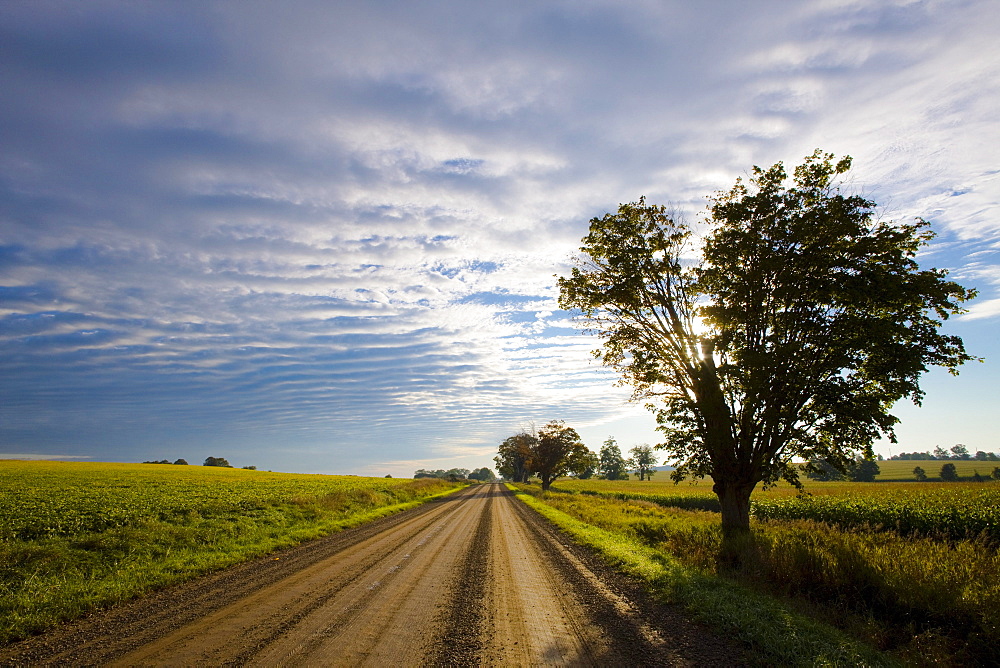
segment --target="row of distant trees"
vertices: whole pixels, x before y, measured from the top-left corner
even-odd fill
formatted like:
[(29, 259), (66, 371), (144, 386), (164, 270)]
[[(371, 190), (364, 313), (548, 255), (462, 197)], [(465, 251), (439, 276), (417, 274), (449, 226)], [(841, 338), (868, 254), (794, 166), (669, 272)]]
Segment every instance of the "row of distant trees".
[(598, 455), (584, 445), (577, 432), (562, 421), (555, 420), (538, 429), (531, 427), (509, 437), (500, 444), (495, 460), (500, 474), (504, 479), (516, 482), (527, 482), (532, 475), (537, 475), (541, 480), (543, 489), (548, 489), (556, 478), (569, 474), (585, 480), (595, 476), (612, 480), (628, 479), (629, 471), (633, 471), (643, 480), (650, 479), (654, 472), (655, 460), (652, 448), (647, 445), (636, 446), (630, 451), (631, 457), (626, 460), (614, 438), (607, 439)]
[[(956, 482), (960, 480), (955, 464), (951, 463), (945, 463), (941, 468), (939, 475), (941, 480), (945, 482)], [(914, 478), (919, 481), (927, 481), (928, 477), (927, 473), (922, 467), (918, 466), (913, 469)], [(985, 482), (987, 477), (980, 474), (976, 471), (971, 479), (974, 482)], [(995, 467), (989, 477), (1000, 482), (1000, 467)]]
[(994, 453), (981, 451), (976, 451), (975, 454), (970, 454), (967, 446), (960, 444), (957, 444), (948, 450), (939, 446), (935, 448), (933, 452), (923, 452), (901, 453), (890, 457), (889, 460), (952, 460), (969, 461), (973, 460), (978, 461), (1000, 461), (1000, 456)]
[(609, 437), (603, 444), (598, 457), (597, 477), (609, 480), (628, 480), (630, 472), (638, 475), (640, 480), (651, 480), (655, 472), (656, 463), (652, 448), (645, 444), (637, 445), (629, 450), (630, 458), (625, 458), (622, 454), (620, 448), (613, 437)]
[[(203, 464), (204, 466), (208, 466), (234, 468), (225, 458), (210, 457), (206, 458)], [(186, 465), (190, 464), (183, 458), (180, 458), (172, 462), (168, 460), (148, 461), (141, 462), (145, 464), (159, 464)], [(256, 466), (244, 466), (240, 468), (248, 470), (256, 470)]]
[(880, 472), (880, 467), (874, 459), (858, 458), (847, 462), (839, 468), (825, 460), (811, 459), (805, 468), (806, 477), (819, 481), (833, 481), (848, 480), (856, 482), (873, 482)]
[(486, 467), (478, 469), (454, 468), (447, 470), (440, 469), (434, 470), (418, 469), (414, 474), (413, 478), (436, 478), (452, 480), (468, 479), (489, 482), (496, 480), (496, 476), (492, 470)]

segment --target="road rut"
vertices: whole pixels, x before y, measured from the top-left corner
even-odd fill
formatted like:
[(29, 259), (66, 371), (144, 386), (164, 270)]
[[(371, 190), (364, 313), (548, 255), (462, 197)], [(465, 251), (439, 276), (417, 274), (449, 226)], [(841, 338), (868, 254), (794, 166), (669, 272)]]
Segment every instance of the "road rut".
[(425, 666), (429, 665), (552, 666), (731, 665), (739, 663), (735, 648), (687, 620), (679, 610), (652, 602), (635, 584), (612, 572), (521, 503), (501, 484), (474, 486), (417, 509), (140, 599), (0, 651), (0, 665), (152, 665), (159, 666), (228, 665)]

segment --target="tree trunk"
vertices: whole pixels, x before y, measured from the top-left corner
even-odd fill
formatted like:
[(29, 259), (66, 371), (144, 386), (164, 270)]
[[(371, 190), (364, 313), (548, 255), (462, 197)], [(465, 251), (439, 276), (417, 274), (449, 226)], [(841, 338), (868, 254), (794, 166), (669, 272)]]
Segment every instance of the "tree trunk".
[(720, 501), (723, 539), (719, 562), (721, 568), (738, 568), (745, 561), (752, 546), (752, 539), (749, 520), (750, 496), (755, 486), (754, 484), (727, 482), (715, 482), (713, 489)]

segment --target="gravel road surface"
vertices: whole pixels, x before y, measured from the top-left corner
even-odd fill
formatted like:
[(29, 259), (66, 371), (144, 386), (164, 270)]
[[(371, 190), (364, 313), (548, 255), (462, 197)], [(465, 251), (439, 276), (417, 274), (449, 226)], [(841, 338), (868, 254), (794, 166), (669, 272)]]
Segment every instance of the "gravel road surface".
[(738, 649), (686, 619), (681, 610), (653, 602), (637, 584), (609, 569), (522, 504), (501, 484), (477, 485), (424, 506), (163, 591), (64, 626), (51, 633), (0, 649), (0, 665), (37, 665), (208, 666), (225, 665), (296, 666), (724, 666), (740, 664)]

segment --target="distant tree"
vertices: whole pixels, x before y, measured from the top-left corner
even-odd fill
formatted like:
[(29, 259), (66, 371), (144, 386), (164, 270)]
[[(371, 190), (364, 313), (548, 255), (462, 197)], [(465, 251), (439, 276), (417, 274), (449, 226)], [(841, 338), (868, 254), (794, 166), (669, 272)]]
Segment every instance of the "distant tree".
[(933, 459), (940, 460), (946, 460), (950, 458), (950, 453), (941, 446), (936, 446), (933, 453)]
[(622, 455), (621, 451), (615, 439), (609, 436), (603, 444), (600, 450), (598, 470), (603, 477), (608, 480), (628, 480), (628, 463)]
[(917, 452), (909, 453), (903, 452), (888, 458), (891, 460), (933, 460), (936, 458), (929, 452)]
[(391, 478), (394, 477), (390, 474), (387, 474), (383, 477), (387, 478)]
[(230, 464), (225, 458), (207, 457), (203, 464), (204, 466), (223, 467), (233, 468)]
[(485, 467), (469, 472), (469, 479), (478, 480), (484, 482), (490, 482), (495, 481), (496, 477), (492, 470), (486, 467)]
[(647, 444), (641, 444), (634, 447), (630, 450), (631, 457), (630, 460), (632, 468), (640, 477), (640, 481), (652, 478), (654, 473), (653, 467), (656, 467), (656, 460), (653, 449)]
[(996, 480), (1000, 481), (1000, 467), (995, 467), (992, 472), (991, 477), (995, 480)]
[(974, 470), (973, 481), (973, 482), (977, 482), (980, 483), (985, 481), (984, 477), (978, 473), (978, 470)]
[(672, 218), (665, 207), (638, 202), (620, 205), (617, 212), (593, 219), (571, 276), (559, 278), (561, 308), (580, 310), (590, 328), (604, 339), (598, 358), (634, 387), (634, 398), (656, 402), (657, 422), (665, 437), (663, 447), (678, 461), (671, 478), (710, 477), (720, 502), (724, 556), (738, 557), (750, 528), (750, 496), (756, 486), (783, 479), (798, 485), (796, 458), (821, 458), (835, 466), (846, 466), (858, 453), (871, 458), (873, 442), (883, 436), (893, 439), (896, 418), (888, 411), (899, 399), (921, 400), (920, 375), (932, 364), (952, 371), (971, 358), (959, 337), (938, 333), (941, 323), (976, 293), (946, 279), (947, 271), (920, 268), (915, 258), (933, 237), (927, 222), (897, 223), (881, 219), (874, 201), (841, 192), (839, 182), (852, 163), (817, 150), (789, 176), (781, 162), (767, 169), (754, 167), (750, 178), (711, 198), (701, 242), (693, 244), (691, 227)]
[(172, 463), (175, 465), (188, 465), (188, 463), (185, 459), (181, 458), (179, 458)]
[(414, 474), (414, 479), (425, 478), (433, 478), (446, 479), (454, 481), (467, 478), (470, 472), (468, 469), (460, 468), (452, 468), (454, 469), (444, 470), (440, 469), (431, 471), (433, 470), (418, 469)]
[(532, 464), (532, 457), (538, 442), (537, 435), (532, 431), (524, 430), (504, 440), (499, 447), (498, 454), (494, 457), (499, 473), (504, 479), (519, 483), (526, 483), (531, 473)]
[(583, 448), (582, 450), (578, 449), (574, 454), (569, 469), (571, 473), (581, 480), (586, 480), (593, 477), (601, 463), (601, 460), (597, 458), (597, 453), (588, 448)]
[(913, 469), (913, 473), (917, 481), (921, 481), (922, 482), (927, 481), (928, 477), (925, 471), (922, 467), (917, 466)]
[(245, 466), (241, 467), (242, 469), (247, 470), (257, 470), (257, 467), (254, 465), (248, 465), (250, 466)]
[(958, 476), (956, 468), (954, 464), (949, 462), (943, 465), (940, 472), (940, 477), (942, 481), (953, 482), (958, 480)]
[(865, 459), (859, 459), (854, 462), (849, 471), (851, 480), (855, 482), (874, 482), (876, 477), (880, 472), (880, 468), (877, 462), (870, 458)]
[(562, 420), (549, 422), (538, 431), (537, 445), (531, 461), (533, 472), (538, 474), (541, 480), (543, 490), (548, 490), (554, 480), (572, 470), (579, 465), (585, 455), (586, 448), (575, 430), (565, 425)]
[(812, 480), (821, 481), (839, 481), (845, 479), (845, 475), (841, 470), (822, 459), (811, 459), (804, 468), (806, 476)]
[(957, 444), (951, 448), (951, 458), (957, 460), (970, 460), (971, 458), (967, 448), (964, 444)]

